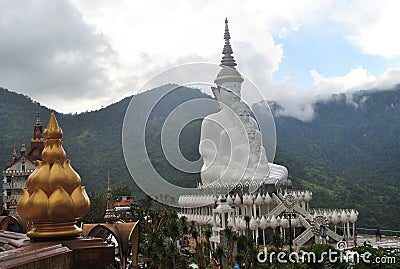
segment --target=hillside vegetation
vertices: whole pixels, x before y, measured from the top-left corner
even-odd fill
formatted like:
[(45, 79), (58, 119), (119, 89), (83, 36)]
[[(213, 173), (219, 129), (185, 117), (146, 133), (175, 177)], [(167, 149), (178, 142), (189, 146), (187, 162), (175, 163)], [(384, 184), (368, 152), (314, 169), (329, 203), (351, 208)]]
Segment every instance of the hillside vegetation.
[[(400, 106), (400, 87), (391, 90), (376, 92), (365, 91), (356, 93), (351, 100), (343, 95), (334, 96), (330, 101), (315, 104), (315, 117), (312, 121), (304, 122), (291, 117), (279, 116), (275, 118), (277, 131), (278, 145), (275, 162), (287, 166), (295, 189), (311, 189), (314, 193), (312, 207), (331, 207), (355, 208), (360, 211), (359, 226), (400, 229), (400, 182), (399, 178)], [(73, 115), (56, 113), (57, 119), (64, 132), (63, 142), (68, 157), (82, 178), (82, 184), (87, 186), (88, 194), (101, 193), (106, 189), (107, 177), (107, 170), (110, 170), (112, 187), (127, 185), (131, 187), (135, 197), (140, 198), (144, 195), (135, 184), (126, 166), (123, 156), (121, 139), (124, 114), (132, 98), (132, 105), (141, 105), (157, 91), (164, 91), (163, 86), (156, 89), (125, 99), (100, 110)], [(199, 174), (187, 174), (174, 169), (163, 156), (160, 140), (160, 131), (169, 112), (185, 101), (200, 98), (211, 98), (196, 89), (179, 87), (164, 98), (155, 108), (151, 114), (146, 127), (146, 144), (152, 163), (158, 172), (169, 181), (184, 187), (194, 187), (200, 179)], [(13, 148), (19, 149), (22, 141), (29, 144), (36, 118), (37, 105), (28, 97), (0, 88), (0, 152), (0, 161), (3, 168), (11, 160)], [(194, 121), (184, 128), (179, 140), (183, 155), (191, 161), (199, 158), (198, 147), (201, 121)], [(40, 107), (42, 123), (46, 127), (51, 109)], [(210, 113), (215, 112), (215, 107), (202, 107)]]

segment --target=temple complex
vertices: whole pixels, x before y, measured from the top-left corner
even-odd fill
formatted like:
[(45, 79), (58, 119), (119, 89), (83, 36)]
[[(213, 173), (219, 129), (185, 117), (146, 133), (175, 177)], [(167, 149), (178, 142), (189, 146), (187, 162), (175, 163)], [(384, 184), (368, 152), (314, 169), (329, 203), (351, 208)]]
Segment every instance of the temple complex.
[[(183, 195), (179, 197), (179, 204), (181, 208), (181, 216), (186, 216), (189, 221), (196, 221), (199, 225), (206, 224), (211, 224), (213, 233), (210, 241), (217, 245), (224, 240), (224, 229), (230, 225), (238, 234), (244, 234), (250, 230), (255, 242), (265, 244), (273, 231), (278, 229), (285, 242), (287, 238), (295, 245), (302, 246), (312, 239), (316, 242), (337, 241), (355, 236), (355, 224), (357, 220), (358, 212), (354, 209), (312, 209), (309, 204), (312, 199), (312, 192), (305, 190), (297, 190), (293, 188), (292, 183), (288, 177), (288, 171), (285, 166), (276, 164), (267, 159), (266, 150), (263, 145), (263, 138), (256, 121), (250, 114), (250, 108), (241, 97), (241, 87), (244, 80), (237, 69), (230, 41), (230, 33), (226, 19), (224, 38), (225, 42), (222, 53), (221, 68), (214, 81), (215, 85), (212, 89), (215, 98), (219, 101), (220, 107), (219, 111), (204, 118), (201, 129), (201, 135), (199, 149), (203, 162), (201, 173), (200, 195)], [(337, 226), (339, 222), (344, 226), (340, 236), (337, 232)]]
[(26, 188), (26, 181), (28, 177), (37, 167), (37, 161), (41, 161), (41, 155), (45, 145), (45, 138), (43, 134), (39, 110), (38, 109), (36, 123), (34, 127), (33, 137), (31, 139), (29, 148), (28, 149), (23, 141), (18, 156), (15, 148), (12, 155), (12, 162), (6, 165), (6, 169), (2, 172), (3, 178), (3, 201), (4, 209), (9, 211), (9, 215), (16, 216), (16, 206), (22, 194), (22, 189)]
[[(82, 237), (82, 230), (77, 224), (77, 220), (83, 217), (89, 210), (90, 202), (84, 188), (81, 184), (81, 178), (73, 169), (62, 146), (62, 131), (57, 122), (54, 113), (52, 113), (47, 127), (42, 134), (41, 127), (36, 134), (45, 136), (44, 147), (40, 148), (38, 144), (32, 149), (42, 150), (41, 155), (36, 157), (37, 165), (26, 181), (26, 188), (22, 188), (22, 193), (16, 207), (18, 216), (26, 222), (11, 216), (0, 216), (1, 229), (0, 234), (0, 268), (113, 268), (114, 262), (114, 247), (100, 238), (92, 237)], [(28, 161), (27, 155), (23, 155)]]
[(29, 150), (25, 150), (24, 145), (19, 158), (15, 157), (13, 162), (8, 168), (6, 175), (11, 174), (14, 181), (18, 170), (25, 170), (23, 181), (21, 176), (20, 194), (14, 207), (16, 216), (0, 216), (0, 268), (125, 268), (128, 264), (132, 268), (138, 268), (139, 227), (138, 222), (121, 222), (116, 215), (112, 200), (109, 174), (108, 178), (107, 206), (104, 218), (106, 223), (86, 224), (77, 225), (77, 221), (83, 217), (89, 210), (90, 202), (79, 175), (72, 167), (63, 148), (61, 139), (63, 133), (57, 122), (55, 115), (51, 114), (48, 126), (43, 133), (38, 112), (34, 135), (31, 141), (31, 146)]
[[(105, 223), (85, 224), (87, 223), (82, 223), (83, 235), (101, 238), (102, 240), (111, 244), (115, 247), (115, 254), (120, 268), (126, 268), (128, 264), (134, 269), (138, 268), (139, 233), (139, 222), (137, 221), (122, 220), (120, 217), (121, 211), (117, 209), (121, 201), (115, 201), (114, 204), (111, 192), (110, 175), (108, 170), (108, 183), (106, 208), (104, 218)], [(134, 200), (126, 200), (130, 202)]]

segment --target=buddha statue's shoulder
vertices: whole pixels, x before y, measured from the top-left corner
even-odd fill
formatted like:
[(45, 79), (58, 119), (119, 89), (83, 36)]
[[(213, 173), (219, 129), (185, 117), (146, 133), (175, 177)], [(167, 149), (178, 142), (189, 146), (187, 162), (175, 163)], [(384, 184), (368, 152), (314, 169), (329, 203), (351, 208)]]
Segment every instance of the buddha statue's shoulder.
[(207, 115), (204, 119), (213, 119), (217, 118), (226, 117), (225, 113), (226, 114), (223, 110), (222, 110), (218, 111), (218, 112)]

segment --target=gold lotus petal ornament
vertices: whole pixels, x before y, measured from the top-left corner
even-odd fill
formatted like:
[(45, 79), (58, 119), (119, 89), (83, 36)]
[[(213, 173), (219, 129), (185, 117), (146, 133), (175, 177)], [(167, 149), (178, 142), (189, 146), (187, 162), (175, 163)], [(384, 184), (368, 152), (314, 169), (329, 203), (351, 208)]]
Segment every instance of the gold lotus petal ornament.
[(35, 221), (39, 221), (48, 218), (47, 211), (48, 202), (48, 198), (45, 192), (39, 188), (36, 188), (32, 195), (30, 197), (27, 203), (26, 210), (29, 210), (29, 219), (35, 222)]
[(43, 162), (39, 160), (37, 160), (37, 166), (34, 171), (30, 174), (26, 182), (26, 186), (29, 191), (29, 189), (33, 190), (28, 194), (30, 195), (32, 194), (34, 189), (32, 181), (33, 182), (34, 180), (32, 179), (36, 178), (38, 172), (43, 165)]
[(32, 238), (37, 238), (56, 239), (62, 237), (75, 237), (80, 235), (82, 230), (76, 226), (76, 220), (84, 216), (90, 208), (90, 201), (85, 191), (85, 188), (80, 186), (81, 180), (79, 175), (75, 172), (66, 158), (66, 154), (62, 146), (62, 131), (57, 122), (54, 113), (52, 113), (47, 128), (44, 132), (46, 139), (45, 147), (42, 153), (42, 160), (26, 182), (27, 188), (22, 191), (22, 196), (18, 203), (17, 208), (19, 215), (28, 220), (31, 224), (28, 228), (27, 235)]
[(77, 173), (71, 166), (70, 164), (70, 160), (66, 160), (63, 165), (63, 169), (64, 168), (67, 175), (67, 179), (64, 183), (63, 185), (66, 191), (71, 194), (79, 185), (80, 187), (81, 180), (80, 176)]
[(62, 164), (66, 159), (66, 154), (63, 148), (62, 147), (62, 142), (58, 139), (56, 140), (52, 139), (48, 139), (46, 142), (46, 146), (43, 151), (42, 154), (42, 159), (51, 165), (57, 160), (59, 160)]
[(56, 189), (60, 186), (64, 186), (67, 178), (67, 174), (64, 168), (61, 164), (59, 160), (56, 160), (52, 167), (51, 166), (50, 175), (48, 179), (49, 188), (49, 192), (47, 194), (48, 196), (52, 195), (52, 193), (56, 191)]
[(32, 186), (32, 178), (35, 178), (37, 174), (37, 173), (42, 166), (43, 166), (43, 162), (39, 160), (37, 160), (37, 165), (35, 169), (29, 176), (26, 182), (26, 185), (29, 190), (29, 186)]
[(18, 202), (17, 206), (17, 210), (18, 210), (20, 216), (24, 218), (28, 218), (31, 216), (29, 215), (30, 211), (28, 210), (26, 210), (28, 201), (29, 201), (30, 195), (27, 189), (22, 189), (22, 193), (21, 197)]
[(42, 162), (40, 166), (35, 169), (35, 170), (28, 178), (26, 185), (30, 194), (32, 195), (35, 190), (36, 186), (42, 190), (46, 193), (49, 193), (49, 182), (48, 180), (50, 176), (50, 165), (47, 163)]
[(74, 220), (73, 213), (74, 205), (72, 200), (69, 194), (60, 186), (56, 188), (56, 189), (51, 195), (49, 198), (48, 206), (47, 211), (49, 216), (49, 220), (58, 222), (59, 221), (63, 221), (65, 222)]
[(78, 186), (75, 189), (72, 193), (71, 197), (74, 204), (74, 209), (73, 214), (75, 218), (80, 218), (84, 216), (88, 211), (90, 207), (90, 201), (86, 193), (85, 188), (85, 187)]

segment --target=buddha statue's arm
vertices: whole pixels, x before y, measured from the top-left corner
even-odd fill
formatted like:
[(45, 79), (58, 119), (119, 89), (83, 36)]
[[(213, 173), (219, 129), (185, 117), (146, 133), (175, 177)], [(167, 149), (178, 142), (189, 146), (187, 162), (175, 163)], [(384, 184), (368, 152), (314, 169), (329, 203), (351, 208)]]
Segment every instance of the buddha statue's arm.
[(233, 144), (232, 146), (232, 141), (230, 138), (229, 134), (230, 132), (228, 128), (227, 130), (223, 130), (220, 132), (219, 147), (218, 151), (221, 163), (226, 164), (228, 164), (230, 161), (232, 157), (231, 155)]
[(264, 164), (268, 165), (268, 161), (266, 153), (264, 146), (261, 146), (261, 153), (260, 162), (262, 163), (266, 163)]
[(214, 138), (215, 134), (213, 135), (215, 131), (213, 127), (214, 123), (212, 121), (206, 120), (208, 118), (205, 118), (202, 124), (201, 129), (201, 134), (199, 148), (199, 152), (202, 157), (203, 157), (203, 161), (204, 163), (208, 163), (212, 162), (212, 160), (216, 158), (217, 152), (217, 146), (215, 142), (216, 142)]
[(258, 124), (256, 120), (252, 117), (250, 115), (249, 120), (249, 124), (253, 126), (258, 130), (260, 129)]

